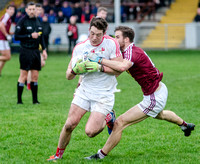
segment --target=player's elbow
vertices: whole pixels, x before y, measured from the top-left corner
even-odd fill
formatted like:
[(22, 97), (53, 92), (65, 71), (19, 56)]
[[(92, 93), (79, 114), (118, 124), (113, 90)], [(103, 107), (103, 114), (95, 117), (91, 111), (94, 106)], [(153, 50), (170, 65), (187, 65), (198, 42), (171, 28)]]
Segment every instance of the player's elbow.
[(67, 71), (66, 74), (66, 78), (67, 80), (71, 80), (74, 79), (75, 76), (72, 74), (70, 73), (72, 72)]

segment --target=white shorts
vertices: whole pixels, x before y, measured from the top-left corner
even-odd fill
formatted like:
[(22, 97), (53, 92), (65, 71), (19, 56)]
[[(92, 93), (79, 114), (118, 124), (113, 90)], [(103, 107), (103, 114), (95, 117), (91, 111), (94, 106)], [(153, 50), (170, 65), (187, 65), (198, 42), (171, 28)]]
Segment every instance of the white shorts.
[(83, 109), (89, 112), (93, 112), (94, 111), (99, 112), (105, 115), (105, 116), (109, 113), (110, 113), (113, 108), (114, 104), (114, 102), (115, 98), (113, 93), (100, 94), (96, 93), (91, 93), (87, 92), (79, 87), (76, 91), (75, 93), (74, 100), (73, 98), (72, 103), (77, 105)]
[(146, 114), (149, 116), (153, 117), (155, 118), (164, 108), (166, 104), (168, 95), (168, 91), (166, 85), (164, 83), (160, 82), (161, 84), (161, 88), (157, 91), (152, 94), (147, 96), (143, 95), (143, 99), (138, 105), (141, 110)]
[(10, 50), (10, 48), (9, 44), (7, 40), (0, 40), (0, 51), (5, 50)]

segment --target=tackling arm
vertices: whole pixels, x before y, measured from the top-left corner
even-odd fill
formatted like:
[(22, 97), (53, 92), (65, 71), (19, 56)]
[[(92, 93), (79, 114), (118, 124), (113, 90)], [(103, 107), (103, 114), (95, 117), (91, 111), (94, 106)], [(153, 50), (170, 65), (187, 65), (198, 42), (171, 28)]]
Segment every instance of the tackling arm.
[(121, 63), (121, 61), (112, 60), (108, 60), (103, 58), (101, 62), (102, 64), (110, 68), (120, 72), (123, 72), (127, 70), (132, 66), (132, 62), (127, 60), (123, 59)]
[[(121, 73), (122, 72), (124, 72), (113, 68), (108, 65), (107, 65), (102, 62), (102, 64), (104, 67), (104, 72), (110, 74), (119, 76)], [(105, 59), (106, 61), (110, 61), (116, 63), (114, 62), (121, 63), (122, 63), (123, 59), (122, 56), (121, 56), (114, 58), (110, 60)], [(104, 60), (103, 58), (102, 61)]]

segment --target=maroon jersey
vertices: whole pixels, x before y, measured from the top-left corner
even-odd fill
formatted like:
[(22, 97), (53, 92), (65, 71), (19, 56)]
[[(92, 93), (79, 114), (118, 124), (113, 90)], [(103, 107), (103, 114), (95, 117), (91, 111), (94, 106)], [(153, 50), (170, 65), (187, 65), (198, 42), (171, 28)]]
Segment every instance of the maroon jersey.
[(127, 72), (136, 80), (141, 87), (144, 94), (144, 95), (148, 95), (152, 94), (156, 90), (159, 85), (159, 83), (162, 79), (163, 75), (164, 74), (159, 72), (159, 71), (154, 65), (149, 57), (141, 48), (137, 47), (133, 44), (133, 43), (129, 45), (122, 54), (124, 59), (125, 59), (132, 62), (133, 63), (132, 67), (129, 68)]
[[(7, 33), (9, 34), (9, 30), (12, 22), (10, 17), (9, 14), (5, 13), (0, 19), (0, 21), (4, 23)], [(6, 40), (6, 36), (0, 31), (0, 40)]]
[(78, 29), (76, 25), (69, 24), (68, 27), (67, 31), (71, 31), (72, 33), (72, 34), (71, 38), (74, 39), (78, 39)]

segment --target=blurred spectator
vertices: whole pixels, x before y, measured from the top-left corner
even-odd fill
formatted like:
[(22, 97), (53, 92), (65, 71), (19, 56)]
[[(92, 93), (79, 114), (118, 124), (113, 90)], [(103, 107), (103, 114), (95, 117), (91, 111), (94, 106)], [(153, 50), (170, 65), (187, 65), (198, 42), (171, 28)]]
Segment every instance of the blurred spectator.
[(91, 5), (89, 1), (87, 1), (85, 2), (84, 13), (85, 21), (88, 22), (90, 21), (91, 7)]
[(197, 11), (197, 13), (194, 19), (195, 22), (200, 22), (200, 8), (198, 8)]
[(77, 17), (77, 23), (81, 23), (82, 7), (81, 9), (80, 4), (79, 2), (76, 2), (73, 10), (72, 15), (78, 16)]
[(49, 22), (48, 21), (48, 16), (46, 15), (44, 15), (42, 20), (43, 22), (42, 21), (43, 29), (43, 34), (46, 47), (47, 51), (48, 51), (49, 40), (49, 36), (51, 32), (51, 27)]
[(58, 13), (61, 9), (61, 5), (60, 0), (56, 0), (55, 3), (54, 8), (53, 8), (56, 15), (58, 15)]
[(71, 17), (72, 13), (72, 9), (69, 5), (67, 1), (64, 1), (62, 6), (61, 9), (63, 13), (63, 14), (67, 19), (68, 24), (69, 22), (69, 18)]
[(64, 16), (62, 11), (58, 11), (57, 19), (57, 23), (66, 23), (66, 18)]
[(39, 17), (38, 15), (38, 19), (42, 22), (42, 19), (45, 14), (44, 12), (44, 8), (42, 7), (41, 6)]
[(71, 52), (72, 45), (73, 43), (73, 47), (74, 47), (78, 38), (78, 29), (76, 23), (76, 18), (77, 20), (76, 16), (71, 16), (70, 18), (70, 22), (67, 28), (67, 34), (69, 42), (68, 54), (69, 52), (69, 55), (72, 51)]
[[(43, 11), (42, 5), (40, 3), (36, 3), (36, 16), (37, 18), (40, 17), (43, 12), (42, 9)], [(42, 18), (41, 21), (42, 23)]]
[(14, 22), (17, 23), (23, 16), (22, 12), (20, 11), (22, 10), (18, 10), (16, 15), (15, 20)]
[(97, 16), (98, 8), (99, 8), (101, 4), (98, 0), (95, 4), (95, 5), (92, 9), (92, 15), (93, 13), (96, 17)]
[(23, 1), (20, 5), (20, 8), (19, 6), (18, 11), (21, 11), (22, 15), (25, 15), (25, 3)]
[(136, 6), (132, 5), (133, 6), (127, 6), (127, 11), (126, 9), (127, 13), (126, 12), (127, 15), (127, 20), (135, 20), (137, 17), (137, 13)]
[(121, 18), (121, 22), (125, 22), (127, 20), (126, 9), (125, 11), (126, 7), (123, 5), (122, 4), (120, 8)]
[(14, 6), (15, 10), (15, 11), (11, 18), (12, 22), (15, 22), (15, 18), (17, 13), (17, 9), (14, 1), (11, 1), (10, 5)]
[(55, 23), (56, 21), (56, 16), (53, 9), (51, 9), (48, 16), (48, 22), (51, 23)]
[(49, 5), (48, 0), (44, 0), (43, 3), (44, 13), (48, 14), (50, 11), (51, 7)]
[(105, 19), (107, 18), (107, 12), (108, 14), (107, 8), (103, 7), (99, 7), (97, 13), (98, 14), (95, 16), (100, 17), (102, 18)]

